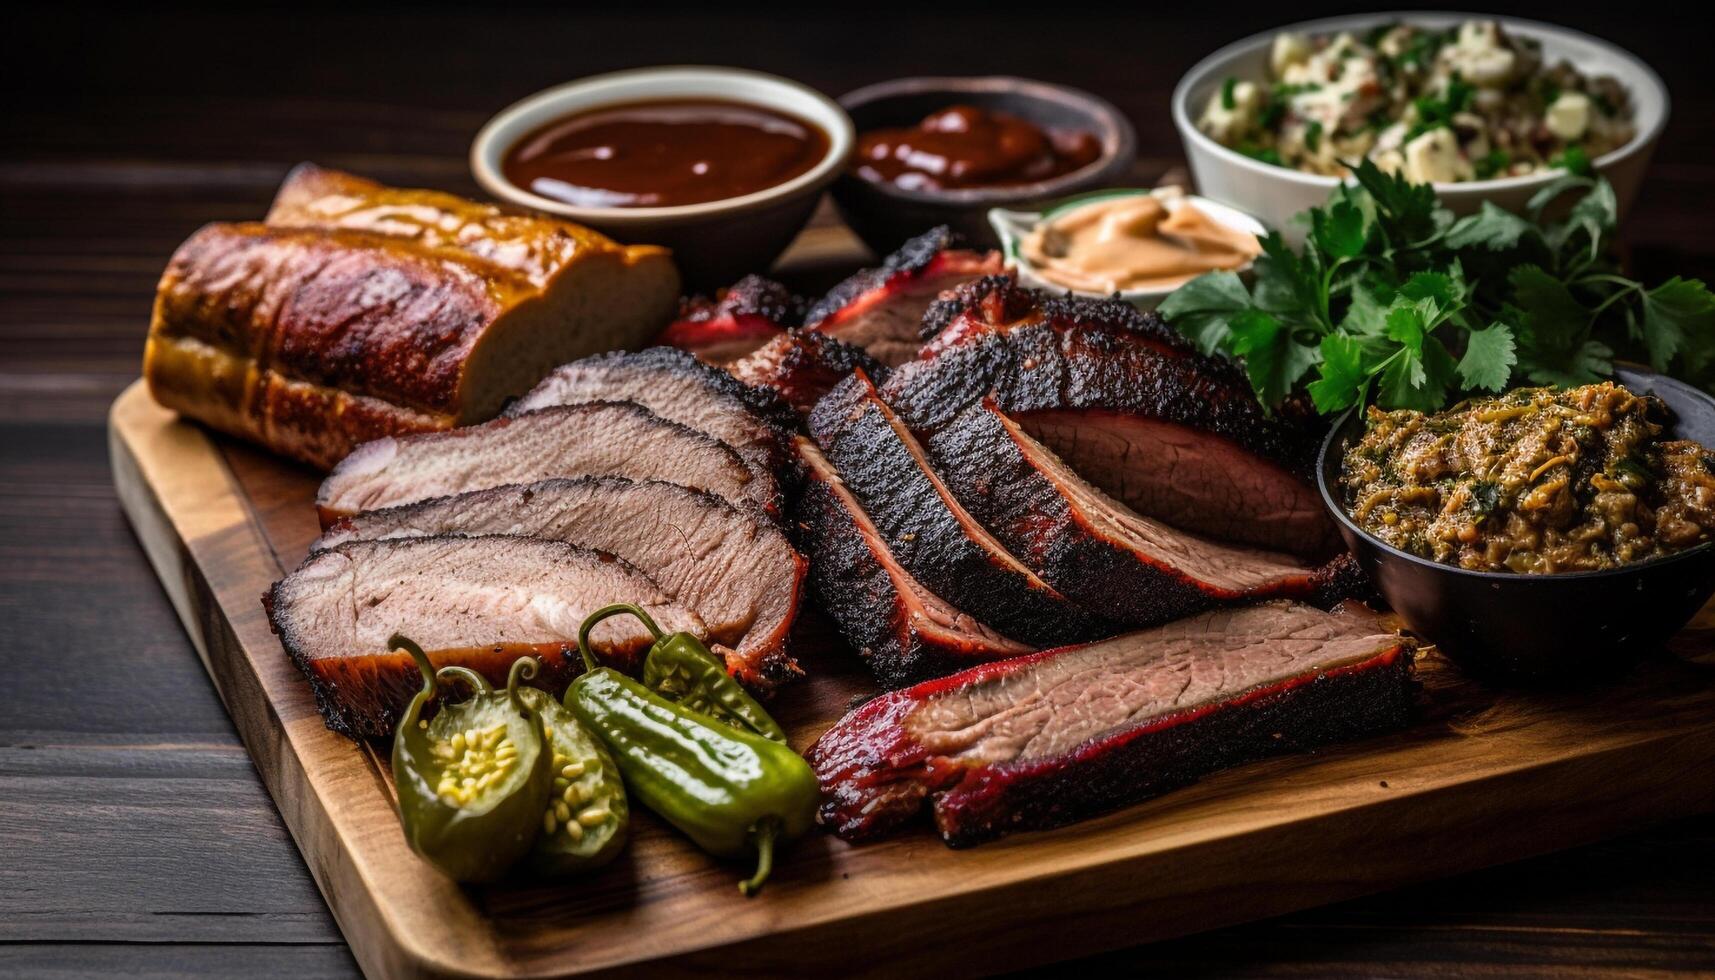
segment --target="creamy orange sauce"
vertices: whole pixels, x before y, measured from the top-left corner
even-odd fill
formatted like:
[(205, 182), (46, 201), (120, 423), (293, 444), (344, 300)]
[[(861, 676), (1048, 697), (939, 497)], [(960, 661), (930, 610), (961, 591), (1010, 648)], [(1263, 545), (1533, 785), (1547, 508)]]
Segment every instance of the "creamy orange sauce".
[(1222, 225), (1174, 192), (1153, 194), (1106, 198), (1087, 204), (1038, 224), (1022, 242), (1019, 250), (1038, 278), (1055, 285), (1079, 291), (1099, 293), (1176, 286), (1208, 271), (1238, 269), (1261, 252), (1254, 235)]

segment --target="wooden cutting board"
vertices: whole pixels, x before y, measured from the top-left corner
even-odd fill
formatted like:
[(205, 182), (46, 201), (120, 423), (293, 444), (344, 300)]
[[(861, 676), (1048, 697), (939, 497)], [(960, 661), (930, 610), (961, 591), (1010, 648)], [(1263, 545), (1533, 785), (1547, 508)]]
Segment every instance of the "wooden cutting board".
[[(1432, 652), (1421, 659), (1422, 718), (1404, 733), (1228, 770), (1154, 801), (1063, 830), (1021, 835), (964, 852), (948, 850), (925, 828), (857, 849), (819, 834), (790, 848), (761, 897), (746, 901), (735, 889), (742, 868), (711, 861), (647, 813), (637, 813), (632, 844), (616, 864), (591, 877), (550, 885), (458, 888), (409, 852), (394, 814), (385, 758), (324, 729), (307, 684), (269, 631), (258, 597), (301, 559), (317, 531), (311, 503), (317, 475), (186, 423), (155, 404), (140, 381), (116, 400), (109, 419), (112, 465), (119, 498), (357, 959), (370, 975), (539, 976), (609, 972), (782, 974), (815, 971), (904, 975), (1006, 970), (1276, 914), (1558, 849), (1715, 807), (1715, 616), (1708, 610), (1663, 653), (1605, 691), (1549, 694), (1500, 693), (1469, 682)], [(782, 694), (775, 711), (800, 751), (871, 688), (851, 655), (831, 636), (804, 658), (810, 677)]]

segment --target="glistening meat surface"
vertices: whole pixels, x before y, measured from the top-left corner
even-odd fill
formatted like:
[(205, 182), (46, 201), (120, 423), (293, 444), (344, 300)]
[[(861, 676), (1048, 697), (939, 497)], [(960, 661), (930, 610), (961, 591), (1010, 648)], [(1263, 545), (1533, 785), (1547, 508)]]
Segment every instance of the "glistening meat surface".
[(621, 401), (546, 408), (520, 416), (442, 432), (376, 440), (359, 447), (330, 473), (318, 492), (317, 504), (324, 526), (338, 518), (369, 510), (501, 485), (529, 483), (552, 478), (613, 475), (642, 480), (659, 479), (711, 492), (730, 502), (778, 517), (781, 505), (779, 488), (772, 479), (757, 474), (734, 449), (706, 434), (664, 419), (637, 404)]
[[(388, 649), (387, 638), (399, 631), (420, 644), (436, 665), (460, 664), (477, 670), (502, 685), (512, 661), (525, 653), (541, 657), (544, 669), (536, 684), (557, 694), (577, 671), (577, 631), (587, 614), (611, 602), (634, 602), (646, 608), (664, 630), (706, 635), (706, 627), (695, 614), (676, 603), (643, 573), (613, 556), (561, 542), (515, 537), (485, 536), (356, 541), (313, 554), (263, 598), (272, 625), (287, 652), (309, 678), (328, 727), (355, 737), (386, 737), (421, 680), (408, 654)], [(617, 619), (598, 625), (590, 640), (599, 655), (628, 665), (650, 645), (651, 636), (633, 621)]]
[(843, 342), (825, 334), (807, 331), (794, 331), (776, 338), (759, 349), (727, 366), (733, 377), (746, 385), (773, 393), (803, 415), (807, 415), (821, 398), (854, 370), (861, 369), (877, 381), (885, 379), (888, 369), (860, 348)]
[(1087, 480), (1139, 512), (1195, 532), (1312, 557), (1324, 557), (1338, 549), (1333, 527), (1307, 477), (1314, 442), (1296, 428), (1266, 414), (1235, 365), (1204, 356), (1155, 317), (1118, 302), (1047, 298), (997, 277), (970, 284), (926, 315), (924, 329), (938, 331), (921, 358), (897, 368), (882, 387), (882, 395), (914, 430), (933, 433), (988, 396)]
[(1397, 727), (1408, 719), (1414, 695), (1411, 645), (1366, 608), (1352, 605), (1330, 612), (1285, 601), (1217, 611), (1141, 632), (989, 664), (876, 698), (850, 713), (818, 740), (808, 756), (823, 786), (822, 820), (844, 838), (858, 840), (886, 833), (930, 805), (941, 837), (954, 846), (974, 844), (1011, 832), (1060, 826), (1159, 794), (1227, 765)]
[(314, 547), (319, 550), (354, 541), (448, 535), (515, 535), (563, 541), (614, 555), (646, 573), (669, 597), (699, 616), (731, 672), (752, 687), (768, 687), (800, 674), (787, 646), (798, 609), (807, 564), (774, 523), (735, 507), (716, 496), (663, 481), (634, 481), (618, 477), (584, 477), (494, 488), (368, 512), (337, 521)]
[(811, 561), (810, 579), (812, 595), (884, 686), (893, 687), (976, 663), (1030, 653), (1031, 648), (1005, 637), (925, 588), (895, 559), (883, 536), (824, 456), (806, 440), (799, 439), (798, 450), (804, 460), (808, 478), (795, 518)]

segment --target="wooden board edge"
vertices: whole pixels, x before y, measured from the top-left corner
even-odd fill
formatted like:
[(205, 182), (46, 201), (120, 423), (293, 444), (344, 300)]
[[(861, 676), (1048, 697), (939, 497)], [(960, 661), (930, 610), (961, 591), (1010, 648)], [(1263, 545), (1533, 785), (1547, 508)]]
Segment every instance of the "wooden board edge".
[[(109, 454), (116, 494), (142, 548), (161, 583), (247, 751), (355, 958), (367, 976), (428, 977), (502, 976), (504, 971), (472, 974), (422, 946), (406, 941), (356, 866), (349, 860), (329, 862), (314, 840), (336, 841), (339, 831), (325, 801), (315, 792), (291, 792), (291, 787), (312, 782), (310, 766), (265, 693), (261, 679), (249, 666), (245, 651), (198, 566), (185, 534), (163, 503), (140, 458), (140, 440), (153, 437), (136, 419), (140, 409), (160, 413), (141, 379), (126, 389), (115, 401), (109, 413)], [(175, 425), (168, 437), (180, 441), (181, 458), (201, 460), (195, 471), (177, 475), (208, 486), (210, 503), (224, 492), (237, 509), (232, 479), (209, 438), (199, 427)]]

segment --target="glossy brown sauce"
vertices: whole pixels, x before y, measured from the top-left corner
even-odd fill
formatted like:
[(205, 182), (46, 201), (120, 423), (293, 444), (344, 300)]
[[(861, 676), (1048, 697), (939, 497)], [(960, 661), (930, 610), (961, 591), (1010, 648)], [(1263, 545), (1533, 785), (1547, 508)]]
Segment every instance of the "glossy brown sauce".
[(501, 169), (508, 182), (542, 196), (583, 207), (660, 207), (696, 204), (742, 196), (782, 184), (813, 169), (828, 154), (829, 136), (814, 124), (763, 106), (720, 100), (677, 99), (619, 104), (581, 112), (555, 120), (522, 138), (505, 153)]
[(1037, 182), (1075, 171), (1100, 158), (1101, 142), (1088, 132), (1052, 133), (1016, 116), (965, 105), (954, 105), (929, 116), (914, 127), (876, 129), (861, 135), (855, 171), (867, 180), (893, 184), (909, 191), (1004, 186)]

